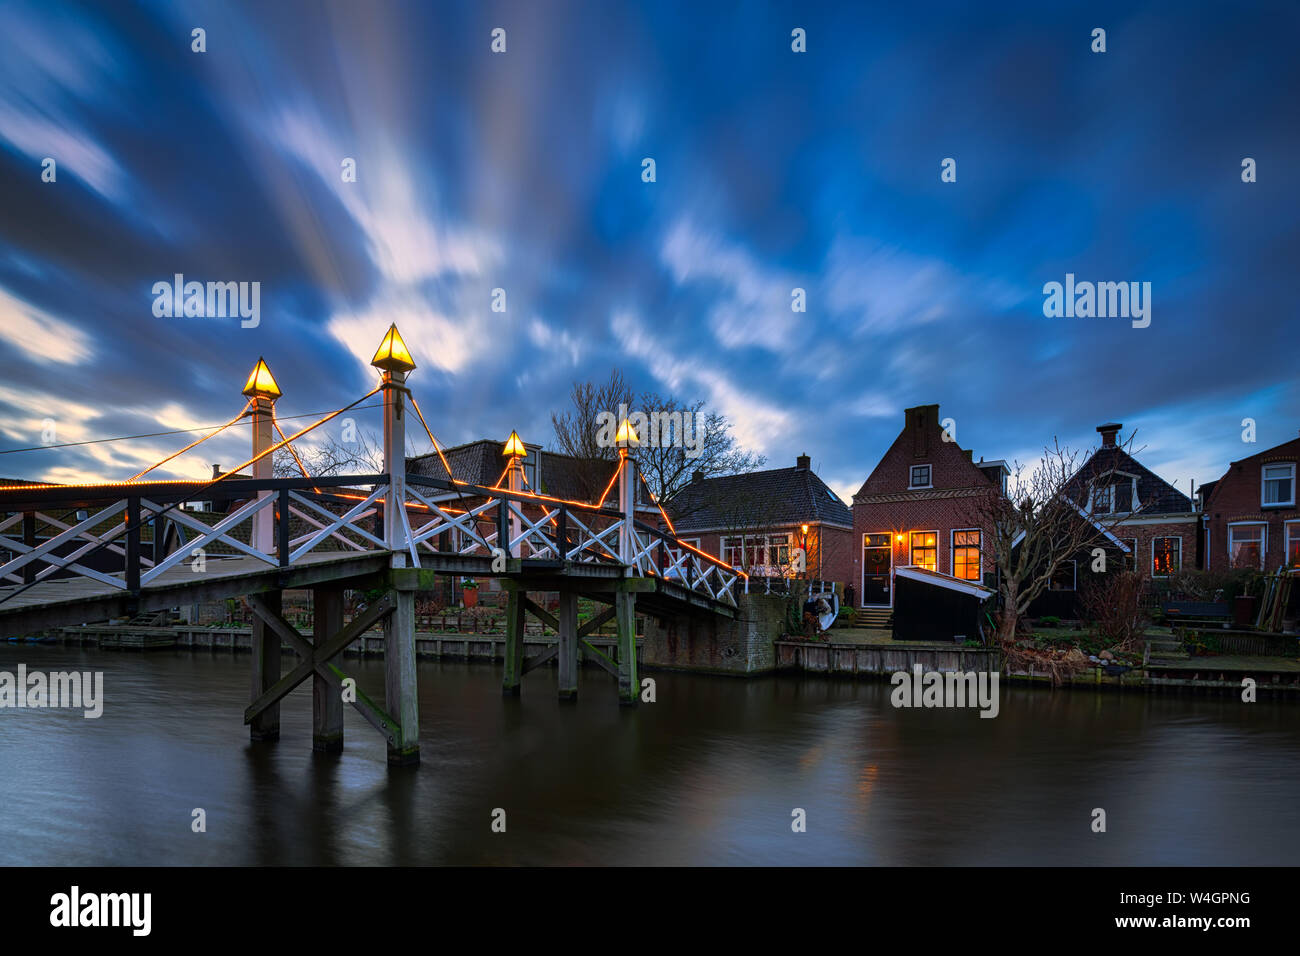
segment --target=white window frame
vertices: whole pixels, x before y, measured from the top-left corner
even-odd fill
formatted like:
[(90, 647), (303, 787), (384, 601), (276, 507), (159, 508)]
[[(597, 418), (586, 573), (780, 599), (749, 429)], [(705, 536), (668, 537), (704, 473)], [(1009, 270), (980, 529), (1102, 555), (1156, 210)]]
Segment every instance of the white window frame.
[[(1292, 507), (1296, 504), (1296, 474), (1297, 470), (1295, 462), (1272, 462), (1261, 465), (1261, 508), (1269, 508)], [(1272, 502), (1266, 501), (1265, 492), (1268, 480), (1265, 475), (1270, 468), (1284, 468), (1289, 469), (1289, 479), (1291, 494), (1289, 500)]]
[(1155, 543), (1158, 540), (1169, 539), (1175, 539), (1179, 542), (1178, 555), (1178, 571), (1183, 570), (1183, 558), (1182, 535), (1154, 535), (1151, 540), (1151, 549), (1150, 572), (1152, 578), (1166, 578), (1170, 576), (1169, 574), (1157, 574), (1155, 568), (1155, 560), (1156, 556)]
[(1260, 540), (1260, 557), (1259, 570), (1263, 570), (1266, 564), (1268, 528), (1268, 523), (1263, 521), (1240, 521), (1227, 523), (1226, 548), (1228, 569), (1234, 569), (1232, 549), (1234, 541), (1233, 528), (1243, 526), (1258, 527), (1262, 529)]
[[(909, 466), (909, 490), (918, 489), (927, 489), (933, 487), (933, 465), (929, 463), (920, 463)], [(914, 484), (914, 470), (918, 468), (926, 468), (928, 480), (926, 484)]]
[(931, 530), (920, 530), (909, 532), (907, 541), (909, 556), (909, 565), (916, 567), (923, 567), (915, 563), (914, 556), (914, 546), (912, 540), (914, 535), (921, 534), (933, 534), (935, 538), (934, 550), (935, 554), (934, 571), (939, 572), (939, 558), (938, 551), (939, 529), (933, 529)]
[[(963, 532), (976, 532), (979, 536), (980, 543), (977, 549), (977, 577), (973, 579), (965, 578), (957, 578), (963, 581), (971, 581), (983, 585), (983, 548), (984, 540), (981, 528), (957, 528), (950, 530), (950, 572), (953, 577), (957, 577), (956, 570), (956, 557), (955, 534)], [(971, 547), (964, 544), (964, 548)]]
[(1292, 542), (1295, 541), (1300, 541), (1300, 520), (1288, 521), (1284, 523), (1284, 545), (1283, 558), (1284, 564), (1288, 561)]

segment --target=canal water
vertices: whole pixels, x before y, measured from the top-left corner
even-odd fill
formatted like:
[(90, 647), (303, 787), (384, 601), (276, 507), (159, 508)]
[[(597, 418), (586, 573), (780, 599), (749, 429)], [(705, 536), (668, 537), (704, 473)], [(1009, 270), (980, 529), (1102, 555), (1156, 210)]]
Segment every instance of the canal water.
[[(309, 683), (282, 702), (282, 740), (253, 746), (241, 719), (249, 688), (249, 655), (180, 652), (118, 653), (44, 645), (0, 645), (0, 670), (102, 670), (105, 700), (102, 718), (91, 720), (71, 710), (0, 710), (0, 864), (80, 865), (472, 864), (1117, 865), (1294, 864), (1300, 859), (1300, 711), (1293, 704), (1005, 687), (995, 720), (970, 711), (893, 709), (887, 684), (807, 677), (737, 679), (656, 672), (657, 702), (626, 711), (617, 707), (613, 682), (601, 671), (584, 670), (577, 704), (559, 704), (552, 669), (528, 674), (521, 699), (501, 697), (499, 668), (481, 664), (420, 663), (422, 763), (416, 770), (388, 770), (382, 739), (348, 707), (346, 753), (328, 758), (311, 753)], [(363, 690), (382, 700), (382, 660), (345, 662)], [(1106, 812), (1106, 833), (1092, 832), (1093, 808)], [(190, 829), (195, 807), (206, 813), (206, 833)], [(794, 809), (806, 812), (806, 833), (791, 831)], [(505, 810), (506, 833), (491, 830), (495, 809)]]

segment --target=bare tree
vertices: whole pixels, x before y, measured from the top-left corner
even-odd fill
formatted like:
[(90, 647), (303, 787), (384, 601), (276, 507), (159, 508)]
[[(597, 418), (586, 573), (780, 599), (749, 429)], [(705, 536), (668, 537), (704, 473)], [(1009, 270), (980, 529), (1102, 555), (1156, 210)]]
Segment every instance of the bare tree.
[(640, 411), (646, 415), (648, 429), (634, 455), (652, 491), (662, 505), (673, 501), (698, 471), (703, 478), (751, 472), (765, 464), (766, 458), (739, 448), (731, 432), (731, 423), (720, 414), (704, 411), (704, 402), (682, 403), (676, 399), (647, 392), (642, 395)]
[(637, 430), (640, 444), (631, 451), (649, 487), (661, 504), (668, 505), (691, 480), (697, 470), (707, 477), (751, 471), (763, 465), (767, 459), (738, 448), (728, 420), (720, 414), (705, 411), (703, 401), (684, 402), (650, 392), (642, 393), (640, 406), (633, 405), (633, 393), (617, 368), (601, 386), (591, 382), (575, 382), (570, 393), (571, 409), (551, 415), (557, 451), (578, 460), (578, 480), (585, 499), (596, 500), (610, 479), (610, 464), (618, 459), (618, 449), (612, 440), (610, 422), (627, 413)]
[(619, 370), (614, 369), (605, 383), (599, 386), (591, 382), (574, 382), (570, 394), (572, 409), (551, 414), (556, 450), (577, 460), (577, 479), (584, 499), (594, 501), (601, 493), (610, 473), (608, 464), (618, 458), (617, 447), (604, 447), (599, 440), (600, 412), (630, 405), (633, 394)]
[(1105, 536), (1142, 509), (1143, 502), (1132, 501), (1129, 510), (1120, 511), (1112, 506), (1104, 511), (1090, 507), (1093, 491), (1110, 488), (1116, 469), (1106, 467), (1081, 476), (1077, 463), (1079, 454), (1054, 441), (1031, 471), (1017, 463), (1005, 496), (994, 489), (973, 499), (972, 517), (990, 536), (1002, 607), (997, 633), (1004, 650), (1014, 645), (1019, 627), (1033, 601), (1046, 590), (1065, 564), (1086, 548), (1097, 545)]
[(273, 472), (276, 477), (299, 477), (302, 473), (298, 461), (311, 477), (327, 477), (352, 473), (371, 474), (384, 472), (383, 444), (372, 435), (358, 430), (355, 441), (346, 443), (329, 435), (320, 443), (301, 449), (294, 447), (297, 454), (296, 460), (287, 446), (273, 453)]

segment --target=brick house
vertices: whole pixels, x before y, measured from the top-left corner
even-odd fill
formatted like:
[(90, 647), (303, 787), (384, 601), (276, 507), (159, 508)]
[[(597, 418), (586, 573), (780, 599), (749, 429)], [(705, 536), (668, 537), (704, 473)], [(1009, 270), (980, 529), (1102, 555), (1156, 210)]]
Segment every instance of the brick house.
[(676, 494), (666, 507), (680, 536), (702, 550), (757, 577), (804, 576), (793, 569), (795, 549), (803, 546), (806, 556), (806, 577), (844, 585), (851, 581), (852, 515), (847, 505), (813, 472), (808, 455), (799, 455), (794, 466), (705, 479), (697, 472), (692, 481)]
[[(1085, 461), (1069, 484), (1067, 492), (1083, 513), (1096, 517), (1128, 550), (1127, 565), (1151, 579), (1162, 579), (1182, 569), (1200, 566), (1199, 526), (1200, 516), (1191, 499), (1133, 458), (1117, 438), (1123, 425), (1111, 422), (1096, 427), (1102, 438), (1101, 446)], [(1082, 581), (1085, 569), (1079, 568), (1076, 575), (1077, 581)]]
[(910, 565), (983, 585), (995, 581), (990, 528), (981, 516), (980, 496), (1004, 494), (1010, 470), (1004, 460), (974, 461), (972, 452), (945, 438), (937, 404), (905, 409), (905, 426), (853, 499), (853, 556), (852, 579), (859, 607), (893, 607), (893, 569)]
[(1300, 437), (1231, 464), (1218, 480), (1203, 485), (1199, 490), (1202, 502), (1202, 545), (1207, 569), (1215, 572), (1236, 568), (1276, 569), (1284, 564), (1288, 567), (1300, 566), (1300, 510), (1297, 506), (1297, 466), (1300, 461)]

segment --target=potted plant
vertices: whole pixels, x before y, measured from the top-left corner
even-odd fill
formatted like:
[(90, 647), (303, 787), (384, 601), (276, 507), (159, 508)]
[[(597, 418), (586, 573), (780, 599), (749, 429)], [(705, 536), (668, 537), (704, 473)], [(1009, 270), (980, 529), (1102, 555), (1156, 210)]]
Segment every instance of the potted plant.
[(478, 588), (478, 584), (476, 580), (466, 578), (461, 583), (463, 606), (468, 609), (477, 606), (478, 600), (477, 592)]

